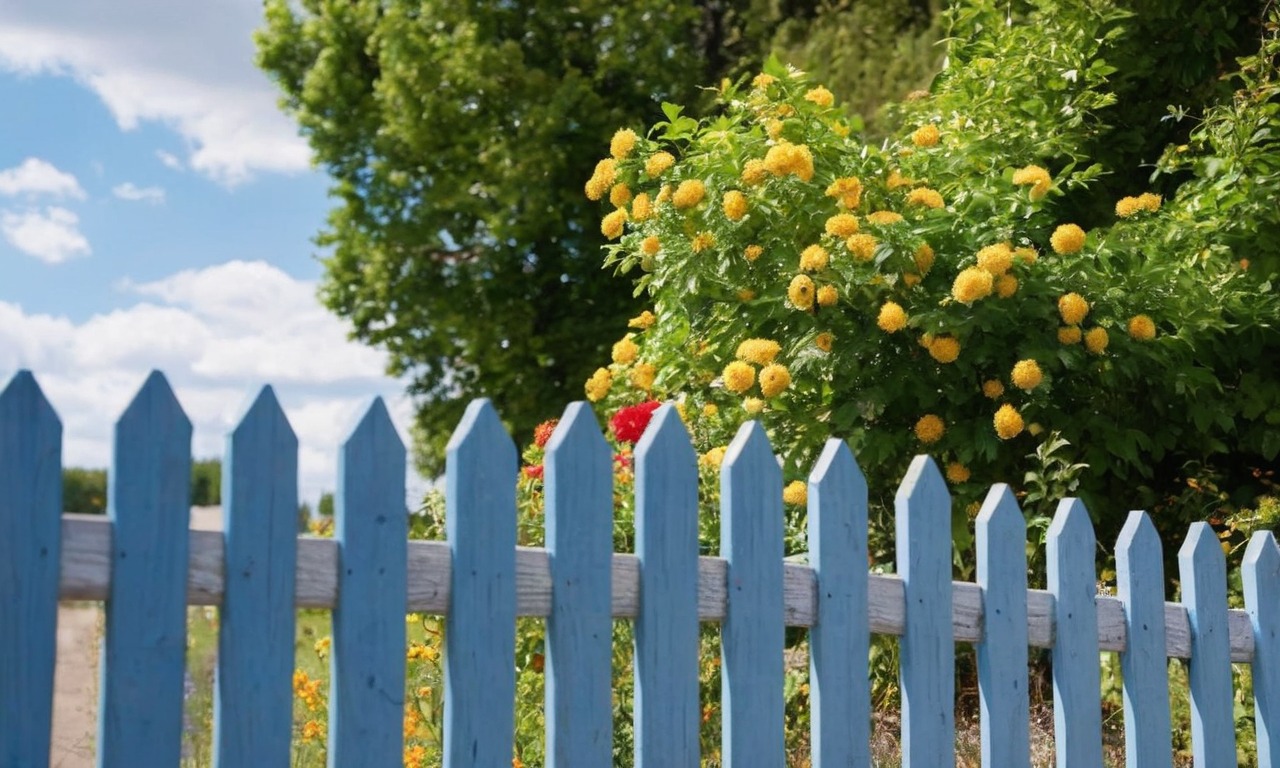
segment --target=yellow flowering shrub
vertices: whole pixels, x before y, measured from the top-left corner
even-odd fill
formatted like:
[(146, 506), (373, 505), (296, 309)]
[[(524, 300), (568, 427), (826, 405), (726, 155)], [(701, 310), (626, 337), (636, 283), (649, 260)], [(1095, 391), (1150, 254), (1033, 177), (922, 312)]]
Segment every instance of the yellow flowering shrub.
[(759, 373), (759, 379), (760, 389), (765, 398), (772, 398), (778, 396), (790, 386), (791, 378), (789, 371), (785, 366), (774, 363), (766, 366)]
[(705, 184), (699, 179), (690, 179), (681, 182), (672, 195), (672, 203), (678, 208), (691, 208), (699, 204), (705, 196)]
[(731, 190), (725, 194), (722, 204), (722, 207), (726, 217), (732, 221), (739, 221), (746, 215), (748, 208), (747, 200), (744, 194), (737, 190)]
[(1039, 386), (1043, 379), (1043, 373), (1037, 362), (1032, 359), (1018, 361), (1014, 366), (1010, 377), (1011, 382), (1020, 389), (1029, 392)]
[(799, 267), (802, 271), (811, 272), (819, 272), (827, 268), (829, 261), (829, 255), (826, 249), (819, 245), (815, 244), (807, 247), (801, 254)]
[(781, 346), (775, 341), (768, 339), (757, 338), (745, 340), (738, 345), (735, 355), (739, 360), (763, 366), (772, 363), (781, 350)]
[(1131, 318), (1128, 323), (1128, 333), (1134, 339), (1140, 341), (1149, 341), (1155, 338), (1156, 332), (1156, 328), (1152, 319), (1148, 315), (1140, 314)]
[(914, 432), (918, 440), (925, 444), (932, 444), (938, 442), (945, 432), (945, 425), (941, 418), (934, 414), (926, 414), (918, 419), (914, 428)]
[(1077, 253), (1083, 249), (1087, 235), (1082, 228), (1075, 224), (1065, 224), (1056, 228), (1050, 240), (1051, 246), (1056, 253), (1066, 255)]
[(908, 318), (902, 306), (890, 300), (882, 306), (877, 318), (877, 326), (887, 333), (894, 333), (906, 327)]

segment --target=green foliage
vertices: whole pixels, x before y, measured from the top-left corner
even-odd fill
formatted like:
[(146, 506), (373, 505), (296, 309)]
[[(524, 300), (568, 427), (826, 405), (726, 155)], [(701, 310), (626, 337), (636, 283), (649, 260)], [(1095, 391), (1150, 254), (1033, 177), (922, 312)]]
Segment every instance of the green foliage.
[(106, 513), (107, 491), (107, 471), (99, 469), (65, 468), (63, 472), (63, 508), (65, 512), (84, 514), (102, 514)]
[(191, 505), (196, 506), (215, 506), (220, 505), (221, 501), (222, 476), (220, 459), (195, 460), (192, 465), (192, 476)]

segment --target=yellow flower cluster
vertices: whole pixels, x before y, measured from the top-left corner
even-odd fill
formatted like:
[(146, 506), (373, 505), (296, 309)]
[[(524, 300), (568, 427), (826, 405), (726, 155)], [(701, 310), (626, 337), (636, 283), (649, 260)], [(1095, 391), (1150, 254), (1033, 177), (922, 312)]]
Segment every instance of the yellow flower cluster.
[(1013, 184), (1021, 186), (1031, 185), (1030, 197), (1034, 202), (1042, 199), (1051, 187), (1051, 177), (1047, 170), (1037, 165), (1029, 165), (1014, 172), (1012, 179)]
[(990, 399), (997, 399), (1003, 395), (1005, 389), (1002, 383), (996, 379), (990, 379), (983, 382), (982, 389), (983, 395)]
[(932, 414), (926, 414), (919, 419), (914, 428), (915, 435), (920, 442), (926, 444), (932, 444), (941, 439), (945, 431), (945, 425), (943, 421), (939, 416)]
[(1051, 245), (1054, 251), (1062, 256), (1076, 253), (1083, 249), (1087, 235), (1082, 228), (1074, 224), (1065, 224), (1056, 228), (1051, 237)]
[(946, 476), (947, 480), (954, 484), (960, 484), (968, 481), (971, 475), (970, 470), (964, 465), (958, 462), (952, 462), (947, 465), (946, 472)]
[(752, 262), (759, 258), (763, 254), (763, 249), (761, 246), (753, 244), (748, 246), (744, 250), (744, 257), (747, 261)]
[(750, 365), (741, 361), (732, 361), (724, 369), (722, 375), (725, 388), (734, 393), (741, 394), (750, 389), (755, 380), (755, 369)]
[(723, 462), (727, 449), (724, 445), (709, 449), (699, 457), (699, 465), (705, 468), (715, 469), (719, 469)]
[(616, 239), (622, 235), (625, 223), (628, 217), (626, 209), (619, 208), (603, 217), (601, 224), (601, 231), (604, 236), (609, 239)]
[(640, 247), (643, 254), (650, 256), (654, 256), (660, 251), (661, 245), (659, 238), (655, 235), (648, 235), (641, 243)]
[(653, 364), (647, 363), (639, 363), (633, 367), (629, 374), (629, 383), (634, 387), (646, 391), (651, 390), (656, 376), (656, 368)]
[(1002, 440), (1012, 439), (1022, 432), (1024, 428), (1024, 422), (1020, 413), (1011, 404), (1005, 404), (998, 409), (993, 419), (996, 434)]
[(809, 101), (822, 107), (829, 107), (833, 105), (834, 101), (834, 96), (827, 88), (820, 86), (807, 91), (804, 96), (805, 100)]
[(1100, 355), (1105, 351), (1109, 344), (1109, 335), (1105, 328), (1099, 327), (1095, 327), (1084, 333), (1084, 343), (1087, 350), (1091, 353)]
[(1078, 326), (1072, 325), (1059, 327), (1057, 333), (1058, 341), (1064, 345), (1072, 345), (1080, 343), (1083, 335), (1081, 330)]
[(613, 362), (622, 365), (628, 365), (635, 361), (638, 355), (639, 350), (637, 346), (628, 335), (617, 342), (613, 345), (611, 357)]
[(872, 235), (863, 233), (859, 233), (853, 235), (846, 239), (845, 246), (857, 261), (865, 262), (872, 260), (878, 243), (877, 239)]
[(801, 254), (799, 266), (801, 270), (808, 272), (817, 272), (826, 269), (829, 263), (829, 254), (826, 249), (819, 245), (815, 244), (806, 247)]
[(851, 214), (845, 213), (841, 213), (828, 218), (825, 224), (825, 232), (830, 235), (843, 239), (857, 233), (859, 229), (857, 218)]
[(656, 322), (656, 317), (650, 310), (645, 310), (639, 315), (629, 320), (628, 327), (633, 328), (637, 328), (643, 330), (652, 327)]
[(699, 204), (705, 196), (705, 184), (699, 179), (689, 179), (680, 183), (672, 196), (672, 201), (675, 206), (682, 209), (691, 208)]
[(1130, 319), (1128, 323), (1128, 333), (1134, 339), (1140, 341), (1149, 341), (1155, 338), (1156, 332), (1156, 328), (1153, 320), (1147, 315), (1143, 314), (1139, 314)]
[(818, 305), (822, 307), (830, 307), (835, 305), (838, 300), (838, 292), (836, 287), (832, 285), (825, 285), (818, 289), (816, 297)]
[(913, 259), (916, 266), (921, 274), (926, 274), (931, 268), (935, 259), (935, 253), (932, 247), (927, 243), (923, 243), (913, 252)]
[(404, 752), (404, 768), (422, 768), (428, 757), (428, 752), (425, 746), (419, 745), (414, 745), (410, 746), (406, 746)]
[(301, 735), (304, 742), (319, 741), (323, 741), (326, 737), (327, 728), (325, 723), (317, 720), (307, 720), (303, 725), (301, 731)]
[(1001, 298), (1010, 298), (1017, 290), (1019, 283), (1016, 277), (1011, 274), (1003, 274), (996, 279), (995, 286), (995, 292)]
[(1143, 212), (1157, 212), (1163, 203), (1161, 196), (1148, 192), (1135, 197), (1131, 196), (1122, 198), (1116, 203), (1115, 210), (1116, 215), (1121, 218), (1129, 218)]
[(632, 200), (632, 193), (629, 187), (624, 183), (616, 183), (610, 191), (610, 202), (615, 206), (620, 208), (624, 206)]
[(749, 397), (743, 400), (743, 408), (748, 414), (753, 415), (761, 413), (765, 407), (765, 403), (761, 398)]
[(1032, 359), (1025, 359), (1016, 363), (1012, 370), (1010, 380), (1014, 385), (1023, 390), (1029, 392), (1037, 387), (1043, 380), (1043, 374), (1037, 362)]
[(745, 196), (741, 191), (733, 190), (726, 193), (723, 198), (722, 207), (727, 218), (733, 221), (739, 221), (746, 215), (748, 208), (748, 204)]
[(645, 164), (645, 173), (651, 178), (656, 178), (664, 173), (674, 165), (675, 159), (669, 152), (663, 151), (659, 151), (654, 153), (647, 158)]
[(293, 675), (293, 687), (295, 695), (307, 707), (308, 711), (314, 712), (318, 710), (322, 702), (321, 688), (323, 681), (319, 679), (311, 679), (303, 669), (296, 669)]
[(764, 181), (768, 173), (763, 160), (758, 158), (748, 160), (745, 164), (741, 175), (741, 179), (743, 183), (749, 186), (754, 186)]
[(942, 336), (931, 339), (928, 345), (928, 351), (931, 357), (941, 364), (949, 364), (955, 361), (958, 357), (960, 350), (960, 345), (958, 340), (951, 336)]
[(982, 247), (977, 254), (977, 265), (995, 276), (1003, 275), (1011, 269), (1013, 262), (1013, 251), (1008, 243), (1000, 243)]
[(694, 253), (700, 253), (715, 246), (715, 236), (709, 231), (704, 231), (697, 234), (691, 242), (691, 248)]
[(989, 295), (993, 289), (994, 281), (991, 273), (979, 267), (969, 267), (960, 272), (953, 283), (952, 294), (956, 301), (968, 305)]
[(781, 141), (768, 149), (764, 161), (764, 166), (767, 171), (775, 176), (793, 175), (805, 182), (811, 181), (814, 173), (814, 166), (812, 154), (809, 148), (804, 145), (796, 145), (785, 141)]
[(589, 200), (598, 201), (613, 187), (616, 179), (616, 161), (610, 157), (598, 162), (591, 177), (585, 184), (585, 193)]
[(610, 153), (613, 158), (621, 160), (628, 156), (635, 146), (638, 137), (636, 133), (629, 129), (619, 129), (613, 136), (610, 143)]
[(781, 350), (780, 344), (772, 340), (760, 338), (753, 338), (741, 342), (737, 348), (735, 356), (740, 360), (759, 365), (766, 365), (771, 364)]
[(826, 189), (825, 195), (836, 199), (838, 204), (844, 208), (852, 210), (859, 207), (863, 188), (859, 179), (855, 177), (842, 177), (834, 180)]
[(608, 369), (602, 367), (597, 369), (584, 385), (585, 394), (590, 402), (597, 402), (606, 396), (612, 384), (612, 375)]
[(939, 143), (940, 137), (940, 133), (938, 127), (931, 123), (920, 127), (914, 131), (911, 137), (911, 141), (916, 147), (927, 148), (935, 146)]
[(944, 207), (945, 203), (941, 194), (935, 190), (926, 187), (922, 187), (911, 190), (906, 197), (906, 202), (910, 204), (921, 205), (930, 208), (936, 209)]
[(896, 212), (884, 210), (880, 210), (871, 213), (866, 216), (866, 221), (872, 224), (882, 226), (886, 226), (902, 222), (904, 219), (902, 215)]
[(790, 483), (783, 488), (783, 500), (785, 504), (796, 506), (800, 506), (807, 503), (807, 487), (804, 482), (797, 480)]
[(907, 314), (899, 304), (889, 301), (883, 305), (878, 315), (877, 322), (878, 327), (888, 333), (894, 333), (905, 328), (908, 320)]
[(806, 311), (810, 310), (813, 306), (815, 295), (815, 287), (812, 279), (806, 275), (800, 274), (793, 278), (788, 288), (788, 297), (793, 305), (798, 309)]
[(412, 643), (407, 650), (406, 655), (406, 660), (421, 660), (434, 661), (439, 658), (439, 650), (430, 645), (422, 643)]
[(650, 196), (646, 193), (637, 194), (632, 203), (631, 215), (633, 220), (637, 222), (642, 222), (649, 219), (653, 213), (652, 202)]
[(890, 172), (886, 180), (886, 187), (890, 190), (894, 190), (905, 187), (912, 186), (916, 183), (914, 180), (904, 176), (896, 169)]
[(828, 332), (822, 332), (817, 335), (814, 340), (815, 346), (825, 353), (829, 353), (833, 346), (834, 337), (832, 333)]
[(1072, 292), (1060, 297), (1058, 304), (1059, 313), (1064, 323), (1068, 325), (1080, 325), (1090, 309), (1088, 302), (1079, 294)]
[(780, 364), (774, 363), (766, 366), (759, 372), (759, 381), (761, 392), (765, 398), (771, 398), (780, 394), (790, 386), (791, 377), (787, 368)]

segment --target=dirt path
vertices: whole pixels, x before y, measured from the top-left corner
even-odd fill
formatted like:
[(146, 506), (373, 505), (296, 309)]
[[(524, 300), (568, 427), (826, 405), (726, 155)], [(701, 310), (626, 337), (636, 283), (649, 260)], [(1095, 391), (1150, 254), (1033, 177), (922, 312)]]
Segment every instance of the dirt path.
[(96, 604), (64, 604), (59, 606), (52, 741), (51, 768), (91, 768), (94, 764), (94, 741), (96, 736), (97, 683), (100, 607)]

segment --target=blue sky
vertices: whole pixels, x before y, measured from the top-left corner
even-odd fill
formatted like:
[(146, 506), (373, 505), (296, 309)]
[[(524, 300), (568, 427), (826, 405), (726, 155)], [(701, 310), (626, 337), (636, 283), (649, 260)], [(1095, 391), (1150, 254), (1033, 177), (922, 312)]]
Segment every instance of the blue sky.
[(0, 5), (0, 220), (0, 383), (21, 368), (32, 369), (64, 421), (64, 463), (74, 466), (108, 466), (111, 425), (151, 368), (165, 371), (195, 426), (195, 455), (220, 455), (224, 438), (252, 394), (264, 383), (274, 384), (301, 442), (301, 487), (308, 499), (333, 486), (337, 447), (372, 396), (385, 396), (404, 437), (412, 413), (401, 384), (383, 375), (384, 355), (345, 340), (346, 326), (315, 301), (315, 287), (322, 271), (312, 239), (322, 226), (328, 209), (326, 176), (310, 167), (308, 147), (276, 105), (276, 89), (253, 65), (252, 30), (260, 23), (258, 0), (122, 0), (108, 4), (87, 0), (12, 0)]

